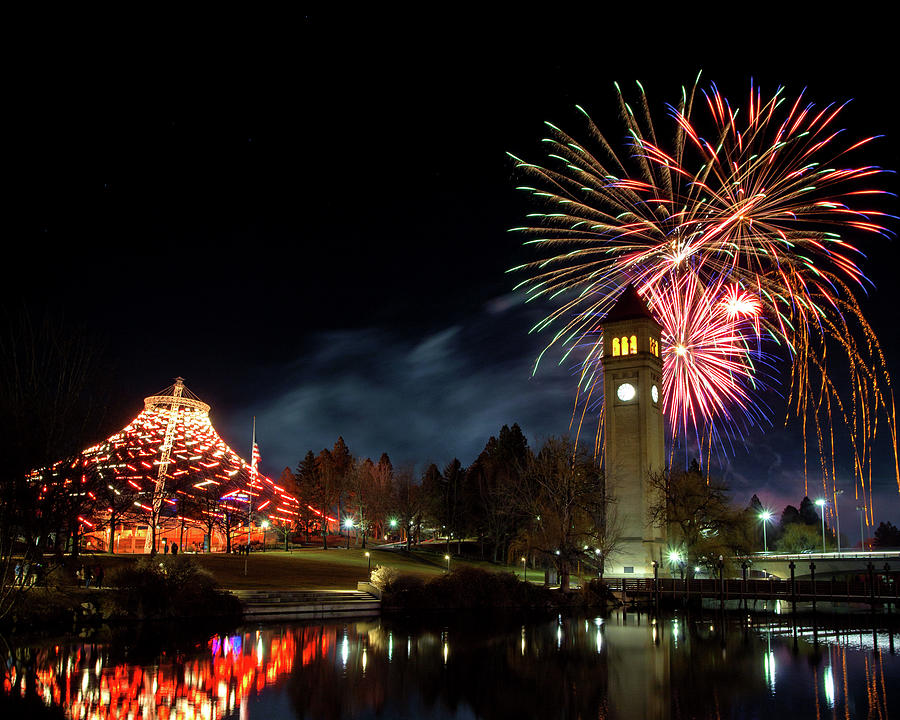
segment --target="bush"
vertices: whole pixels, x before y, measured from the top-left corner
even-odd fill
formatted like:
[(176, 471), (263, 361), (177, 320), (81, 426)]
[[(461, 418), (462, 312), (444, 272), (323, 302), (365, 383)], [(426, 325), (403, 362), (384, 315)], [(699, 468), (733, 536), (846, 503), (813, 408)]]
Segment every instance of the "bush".
[(371, 573), (370, 578), (370, 582), (382, 592), (400, 577), (400, 573), (394, 568), (377, 564), (375, 568)]
[(466, 567), (460, 567), (448, 574), (433, 579), (426, 583), (416, 576), (400, 575), (384, 588), (383, 603), (387, 608), (417, 609), (442, 608), (467, 609), (501, 607), (544, 607), (556, 604), (558, 600), (553, 593), (545, 588), (522, 582), (511, 573), (501, 573)]
[(183, 555), (168, 556), (142, 557), (135, 564), (112, 571), (110, 585), (119, 588), (112, 596), (111, 603), (112, 607), (107, 609), (108, 614), (121, 614), (140, 619), (240, 614), (240, 602), (228, 593), (220, 592), (212, 575), (191, 556)]
[(591, 607), (622, 604), (615, 598), (612, 592), (604, 581), (598, 578), (593, 578), (589, 582), (584, 584), (582, 588), (582, 596), (584, 605)]

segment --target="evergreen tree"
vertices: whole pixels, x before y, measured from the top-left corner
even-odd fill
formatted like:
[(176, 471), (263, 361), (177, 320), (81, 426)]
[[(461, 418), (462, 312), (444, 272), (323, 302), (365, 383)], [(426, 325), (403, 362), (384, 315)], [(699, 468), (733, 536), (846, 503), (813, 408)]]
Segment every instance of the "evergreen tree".
[(890, 522), (881, 522), (876, 530), (874, 534), (874, 546), (881, 548), (896, 548), (900, 547), (900, 530)]
[(493, 561), (497, 562), (501, 556), (505, 558), (508, 545), (524, 520), (514, 496), (519, 491), (524, 471), (528, 464), (530, 453), (527, 442), (518, 425), (514, 424), (512, 428), (504, 425), (499, 434), (499, 439), (492, 436), (479, 456), (470, 468), (467, 477), (469, 503), (467, 509), (479, 538), (487, 537), (493, 547)]
[(319, 464), (313, 452), (309, 450), (302, 461), (298, 464), (295, 475), (299, 503), (298, 520), (304, 531), (306, 544), (310, 542), (311, 524), (315, 521), (320, 521), (321, 533), (325, 534), (325, 524), (322, 520), (321, 509), (315, 505), (318, 499), (317, 495), (319, 491)]
[(802, 519), (800, 513), (797, 508), (791, 505), (787, 505), (782, 512), (780, 524), (783, 531), (786, 531), (788, 526), (794, 523), (802, 523)]
[(816, 506), (808, 497), (804, 497), (800, 505), (799, 512), (800, 518), (803, 523), (809, 525), (819, 525), (821, 521), (820, 515), (816, 511)]

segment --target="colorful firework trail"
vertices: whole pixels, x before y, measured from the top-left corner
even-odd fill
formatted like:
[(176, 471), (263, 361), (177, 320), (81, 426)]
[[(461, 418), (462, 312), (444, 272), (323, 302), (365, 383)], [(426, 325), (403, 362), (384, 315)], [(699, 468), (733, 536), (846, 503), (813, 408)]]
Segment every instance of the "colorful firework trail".
[[(867, 281), (856, 261), (861, 254), (845, 236), (888, 236), (883, 213), (868, 204), (884, 192), (865, 185), (885, 171), (870, 165), (848, 165), (850, 155), (876, 138), (848, 142), (837, 123), (845, 104), (817, 108), (801, 94), (790, 101), (782, 88), (768, 99), (752, 83), (746, 108), (733, 108), (714, 84), (699, 93), (696, 82), (669, 111), (675, 135), (670, 150), (660, 144), (643, 87), (633, 108), (617, 87), (619, 107), (628, 134), (628, 167), (581, 106), (592, 151), (552, 123), (544, 141), (549, 162), (543, 166), (513, 158), (530, 183), (519, 187), (541, 204), (526, 226), (515, 228), (543, 253), (542, 258), (513, 269), (531, 274), (522, 284), (529, 299), (555, 300), (556, 308), (532, 330), (554, 330), (547, 347), (562, 345), (564, 362), (576, 348), (585, 348), (578, 394), (587, 399), (599, 378), (600, 344), (596, 327), (627, 283), (635, 284), (665, 325), (665, 404), (674, 440), (687, 443), (691, 433), (702, 447), (744, 434), (770, 414), (758, 398), (775, 355), (792, 363), (788, 408), (802, 423), (805, 446), (811, 440), (819, 452), (823, 489), (835, 492), (835, 422), (847, 428), (858, 493), (871, 505), (872, 454), (879, 417), (885, 418), (893, 447), (898, 486), (896, 430), (889, 374), (877, 338), (864, 317), (855, 294)], [(849, 392), (830, 379), (833, 360), (850, 373)]]

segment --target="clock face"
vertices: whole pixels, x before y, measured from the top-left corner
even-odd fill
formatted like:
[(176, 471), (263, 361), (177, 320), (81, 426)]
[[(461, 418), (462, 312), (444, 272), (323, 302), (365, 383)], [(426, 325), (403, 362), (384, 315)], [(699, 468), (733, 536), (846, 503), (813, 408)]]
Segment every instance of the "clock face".
[(651, 396), (654, 403), (658, 403), (659, 395), (658, 389), (656, 385), (651, 386)]
[(619, 399), (624, 402), (627, 402), (633, 399), (636, 395), (636, 389), (631, 383), (623, 383), (617, 387), (617, 395)]

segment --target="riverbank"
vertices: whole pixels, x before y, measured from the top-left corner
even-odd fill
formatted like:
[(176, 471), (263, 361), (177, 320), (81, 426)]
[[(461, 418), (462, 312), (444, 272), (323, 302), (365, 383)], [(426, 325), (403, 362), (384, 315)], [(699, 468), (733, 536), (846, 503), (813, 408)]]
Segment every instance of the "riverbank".
[[(288, 590), (342, 589), (355, 587), (357, 582), (368, 578), (369, 570), (379, 565), (391, 567), (402, 573), (428, 578), (445, 574), (447, 566), (443, 553), (415, 550), (409, 553), (403, 550), (386, 550), (375, 547), (364, 550), (360, 548), (339, 548), (303, 547), (291, 551), (277, 550), (253, 553), (248, 556), (220, 553), (182, 555), (193, 559), (202, 567), (211, 573), (221, 587), (231, 589), (267, 589), (273, 587)], [(73, 560), (67, 558), (67, 568), (51, 577), (51, 585), (76, 585), (75, 570), (82, 566), (89, 567), (101, 566), (107, 579), (111, 573), (134, 564), (147, 555), (130, 555), (87, 554)], [(514, 567), (456, 558), (451, 559), (451, 569), (461, 566), (480, 567), (498, 572), (515, 572)]]
[[(0, 630), (14, 635), (41, 627), (48, 632), (77, 632), (80, 627), (156, 618), (217, 617), (232, 619), (240, 611), (214, 592), (216, 588), (241, 594), (254, 591), (333, 591), (355, 589), (358, 582), (369, 579), (370, 571), (380, 567), (418, 587), (447, 576), (447, 562), (443, 555), (437, 552), (350, 548), (323, 550), (317, 547), (299, 550), (262, 552), (244, 556), (220, 554), (195, 554), (158, 556), (151, 562), (148, 556), (88, 555), (70, 560), (47, 576), (47, 585), (30, 588), (23, 603), (0, 624)], [(440, 591), (408, 593), (390, 606), (405, 609), (472, 606), (472, 600), (444, 587)], [(504, 579), (514, 585), (520, 585), (512, 567), (482, 562), (451, 559), (450, 571), (465, 569)], [(561, 596), (554, 602), (546, 597), (523, 599), (510, 589), (506, 597), (495, 592), (483, 593), (489, 604), (533, 606), (569, 605), (568, 599)], [(152, 572), (161, 564), (167, 566), (170, 576), (174, 565), (188, 565), (200, 572), (166, 587), (171, 579), (164, 573)], [(89, 587), (77, 575), (82, 568), (90, 568), (95, 579), (102, 567), (103, 588)], [(195, 591), (199, 582), (206, 593), (191, 598), (183, 596)], [(535, 597), (545, 589), (531, 586), (523, 591)], [(169, 608), (177, 599), (178, 607)]]

